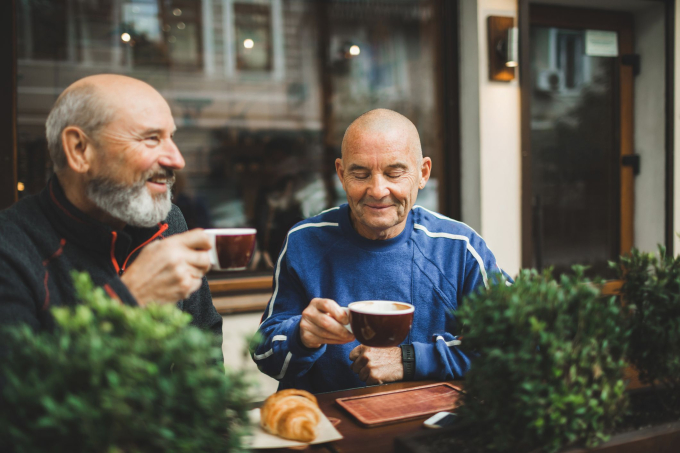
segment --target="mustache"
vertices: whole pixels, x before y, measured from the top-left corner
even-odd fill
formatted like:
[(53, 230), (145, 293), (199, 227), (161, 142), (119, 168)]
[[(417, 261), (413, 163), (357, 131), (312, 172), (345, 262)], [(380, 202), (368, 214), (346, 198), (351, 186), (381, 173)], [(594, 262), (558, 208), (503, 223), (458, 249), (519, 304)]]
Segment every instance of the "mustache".
[(147, 180), (154, 178), (164, 178), (168, 180), (168, 185), (170, 186), (174, 185), (176, 178), (175, 171), (171, 169), (167, 169), (161, 168), (160, 170), (156, 169), (150, 170), (148, 171), (140, 178), (139, 185), (143, 185)]

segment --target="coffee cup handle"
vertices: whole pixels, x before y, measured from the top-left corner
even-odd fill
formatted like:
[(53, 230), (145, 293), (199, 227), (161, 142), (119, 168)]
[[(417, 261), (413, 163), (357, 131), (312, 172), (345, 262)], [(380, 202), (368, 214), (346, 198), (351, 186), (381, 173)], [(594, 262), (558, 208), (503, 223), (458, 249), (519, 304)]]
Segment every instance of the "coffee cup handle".
[[(353, 333), (353, 332), (350, 324), (345, 324), (344, 326), (352, 335)], [(347, 314), (349, 318), (349, 308), (345, 307), (342, 307)]]
[(209, 234), (211, 245), (211, 247), (208, 252), (209, 252), (210, 262), (212, 268), (218, 268), (219, 266), (219, 262), (217, 254), (216, 245), (216, 236), (212, 234)]

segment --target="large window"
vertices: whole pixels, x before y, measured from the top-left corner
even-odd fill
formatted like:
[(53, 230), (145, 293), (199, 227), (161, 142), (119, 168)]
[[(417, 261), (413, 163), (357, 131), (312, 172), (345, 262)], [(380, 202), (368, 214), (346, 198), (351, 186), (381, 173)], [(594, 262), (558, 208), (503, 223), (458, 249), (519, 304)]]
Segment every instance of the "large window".
[[(83, 76), (104, 72), (125, 74), (147, 81), (161, 92), (172, 108), (178, 128), (176, 140), (188, 164), (178, 177), (174, 198), (191, 227), (252, 226), (258, 228), (258, 248), (249, 273), (270, 273), (288, 229), (298, 221), (346, 201), (332, 164), (339, 155), (343, 132), (354, 118), (375, 107), (391, 108), (409, 117), (419, 130), (425, 154), (434, 157), (435, 165), (443, 165), (442, 88), (437, 69), (440, 65), (437, 14), (438, 0), (19, 0), (17, 9), (19, 178), (25, 194), (39, 192), (52, 171), (44, 139), (44, 121), (55, 99), (64, 88)], [(441, 207), (440, 181), (435, 176), (419, 196), (419, 203), (437, 211)]]

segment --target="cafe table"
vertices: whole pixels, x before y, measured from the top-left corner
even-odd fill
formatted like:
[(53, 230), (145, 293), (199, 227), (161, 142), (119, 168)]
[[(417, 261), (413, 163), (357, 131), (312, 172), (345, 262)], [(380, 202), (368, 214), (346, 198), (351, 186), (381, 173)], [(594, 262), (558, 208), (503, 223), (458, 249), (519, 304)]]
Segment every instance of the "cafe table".
[[(376, 427), (363, 427), (355, 418), (336, 403), (336, 399), (410, 388), (442, 382), (441, 381), (420, 381), (400, 382), (341, 391), (316, 394), (321, 411), (331, 420), (336, 419), (340, 421), (335, 427), (342, 435), (344, 439), (324, 444), (308, 446), (304, 451), (312, 452), (349, 453), (392, 453), (394, 448), (394, 441), (396, 437), (428, 429), (423, 427), (423, 421), (427, 419), (429, 415), (419, 417), (419, 418)], [(269, 449), (258, 451), (267, 452), (280, 452), (293, 453), (294, 449)], [(448, 381), (458, 387), (464, 390), (464, 381)]]

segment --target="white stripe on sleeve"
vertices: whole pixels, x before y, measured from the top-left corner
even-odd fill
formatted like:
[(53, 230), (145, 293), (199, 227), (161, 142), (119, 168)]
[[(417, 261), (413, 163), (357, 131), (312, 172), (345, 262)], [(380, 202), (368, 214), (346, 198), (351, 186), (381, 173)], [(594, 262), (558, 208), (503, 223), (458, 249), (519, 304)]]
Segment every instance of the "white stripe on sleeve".
[(309, 228), (324, 227), (329, 226), (333, 226), (337, 227), (340, 224), (329, 222), (322, 222), (318, 223), (312, 223), (304, 224), (290, 230), (287, 235), (285, 244), (277, 262), (274, 281), (275, 279), (274, 291), (269, 306), (268, 314), (266, 319), (272, 315), (275, 301), (278, 294), (279, 286), (279, 279), (281, 267), (281, 263), (284, 256), (287, 251), (288, 242), (291, 234), (302, 229)]
[[(253, 357), (256, 360), (262, 360), (266, 358), (271, 356), (273, 353), (273, 346), (271, 349), (262, 354), (254, 354)], [(276, 341), (285, 341), (288, 337), (284, 335), (277, 335), (272, 338), (272, 343)]]
[(284, 377), (288, 367), (290, 361), (292, 357), (292, 353), (290, 352), (289, 351), (286, 357), (281, 371), (280, 374), (275, 377), (275, 379), (279, 380), (283, 378)]
[(446, 342), (443, 336), (437, 336), (436, 339), (437, 341), (442, 340), (440, 341), (445, 341), (445, 343), (448, 347), (457, 346), (461, 345), (461, 341), (456, 339), (452, 340), (453, 341)]
[(449, 234), (451, 233), (435, 233), (431, 232), (424, 226), (419, 224), (415, 224), (414, 227), (416, 230), (420, 230), (424, 232), (427, 236), (434, 238), (445, 238), (455, 240), (461, 240), (466, 242), (466, 248), (472, 255), (476, 260), (479, 266), (485, 288), (489, 288), (488, 282), (487, 275), (483, 260), (476, 250), (471, 245), (468, 236)]

